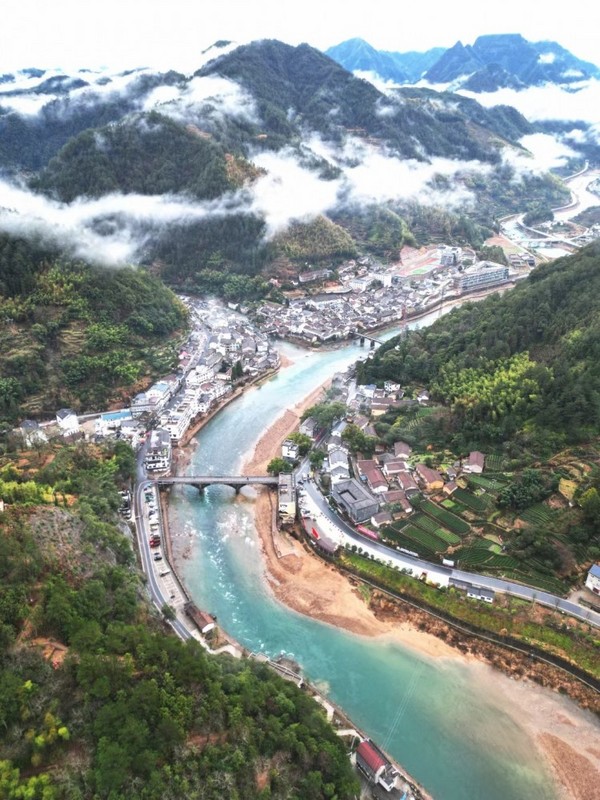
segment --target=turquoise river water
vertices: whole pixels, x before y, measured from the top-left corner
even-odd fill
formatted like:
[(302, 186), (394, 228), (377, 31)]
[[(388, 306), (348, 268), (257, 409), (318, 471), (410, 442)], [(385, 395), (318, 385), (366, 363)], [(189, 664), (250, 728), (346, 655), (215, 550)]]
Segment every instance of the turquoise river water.
[[(192, 539), (192, 549), (183, 577), (198, 606), (218, 615), (220, 625), (247, 648), (274, 656), (284, 651), (299, 662), (308, 678), (345, 709), (352, 719), (404, 766), (438, 800), (555, 800), (553, 785), (529, 736), (499, 705), (475, 678), (473, 668), (457, 660), (431, 658), (395, 644), (359, 637), (298, 614), (275, 601), (264, 579), (264, 566), (255, 529), (251, 491), (238, 497), (227, 487), (211, 487), (201, 496), (190, 488), (175, 492), (171, 506), (172, 532)], [(250, 455), (264, 430), (287, 408), (293, 407), (334, 373), (352, 363), (362, 352), (354, 343), (332, 351), (308, 352), (285, 344), (279, 349), (295, 362), (260, 387), (247, 392), (201, 430), (189, 471), (193, 474), (233, 474)]]

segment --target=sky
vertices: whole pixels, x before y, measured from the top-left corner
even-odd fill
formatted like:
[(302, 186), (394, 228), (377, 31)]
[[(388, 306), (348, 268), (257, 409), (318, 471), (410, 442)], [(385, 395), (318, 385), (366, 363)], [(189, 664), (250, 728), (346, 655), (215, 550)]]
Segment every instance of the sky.
[(530, 40), (553, 39), (582, 58), (600, 64), (600, 38), (591, 0), (571, 0), (562, 7), (533, 0), (504, 0), (499, 4), (484, 3), (479, 0), (432, 0), (428, 4), (394, 0), (303, 0), (291, 3), (285, 0), (123, 0), (2, 0), (0, 31), (0, 73), (27, 67), (72, 69), (106, 67), (110, 69), (146, 66), (192, 72), (201, 52), (219, 38), (244, 43), (253, 39), (276, 38), (293, 45), (305, 41), (321, 50), (352, 37), (361, 37), (377, 48), (395, 51), (424, 50), (434, 46), (451, 46), (458, 40), (471, 44), (478, 35), (490, 33), (520, 33)]

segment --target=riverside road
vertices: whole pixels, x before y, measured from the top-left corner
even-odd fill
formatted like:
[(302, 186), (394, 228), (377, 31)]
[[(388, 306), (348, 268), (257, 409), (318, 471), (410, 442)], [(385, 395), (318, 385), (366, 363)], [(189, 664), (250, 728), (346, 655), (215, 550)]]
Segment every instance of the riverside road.
[(351, 544), (356, 544), (385, 562), (389, 561), (401, 568), (416, 569), (426, 573), (433, 582), (436, 575), (464, 580), (482, 587), (532, 601), (557, 610), (586, 622), (596, 627), (600, 627), (600, 613), (585, 608), (577, 604), (541, 590), (503, 579), (478, 574), (436, 564), (404, 554), (360, 534), (338, 516), (330, 507), (327, 501), (313, 483), (309, 482), (304, 488), (320, 512), (341, 534), (344, 540)]

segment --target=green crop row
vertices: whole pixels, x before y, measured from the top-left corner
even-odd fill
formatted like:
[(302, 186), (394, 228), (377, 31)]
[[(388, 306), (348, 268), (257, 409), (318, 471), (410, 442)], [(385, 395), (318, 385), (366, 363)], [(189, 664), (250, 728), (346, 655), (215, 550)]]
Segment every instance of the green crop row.
[(421, 503), (420, 510), (437, 520), (441, 522), (443, 526), (455, 533), (462, 535), (467, 534), (470, 530), (469, 524), (452, 513), (428, 500), (425, 500)]

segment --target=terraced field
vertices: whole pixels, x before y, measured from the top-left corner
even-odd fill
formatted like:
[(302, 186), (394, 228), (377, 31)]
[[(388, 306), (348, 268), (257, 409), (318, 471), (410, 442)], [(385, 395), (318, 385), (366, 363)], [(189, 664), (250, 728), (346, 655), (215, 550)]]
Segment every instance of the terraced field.
[(411, 518), (411, 523), (436, 536), (444, 541), (448, 544), (453, 545), (457, 544), (461, 541), (460, 537), (443, 527), (435, 520), (423, 513), (419, 513), (412, 517)]
[(544, 503), (539, 503), (526, 509), (519, 514), (520, 519), (535, 526), (546, 527), (553, 522), (552, 521), (556, 513)]
[(396, 547), (403, 548), (412, 552), (415, 552), (424, 559), (434, 561), (438, 560), (437, 552), (426, 546), (421, 540), (417, 541), (404, 533), (405, 528), (399, 529), (391, 526), (385, 528), (382, 532), (383, 537), (394, 543)]
[(459, 488), (452, 494), (452, 499), (457, 501), (465, 506), (478, 513), (484, 513), (488, 510), (490, 503), (490, 498), (486, 495), (478, 496), (467, 490)]
[(470, 530), (469, 524), (454, 514), (428, 500), (425, 500), (421, 503), (420, 510), (440, 523), (444, 527), (460, 536), (466, 535)]
[(492, 492), (498, 492), (506, 485), (507, 480), (494, 477), (485, 477), (481, 475), (469, 475), (467, 480), (470, 485), (488, 490)]
[(447, 543), (434, 534), (426, 531), (410, 523), (402, 529), (402, 533), (414, 541), (417, 545), (421, 544), (433, 551), (437, 553), (443, 552), (447, 549), (448, 545)]

